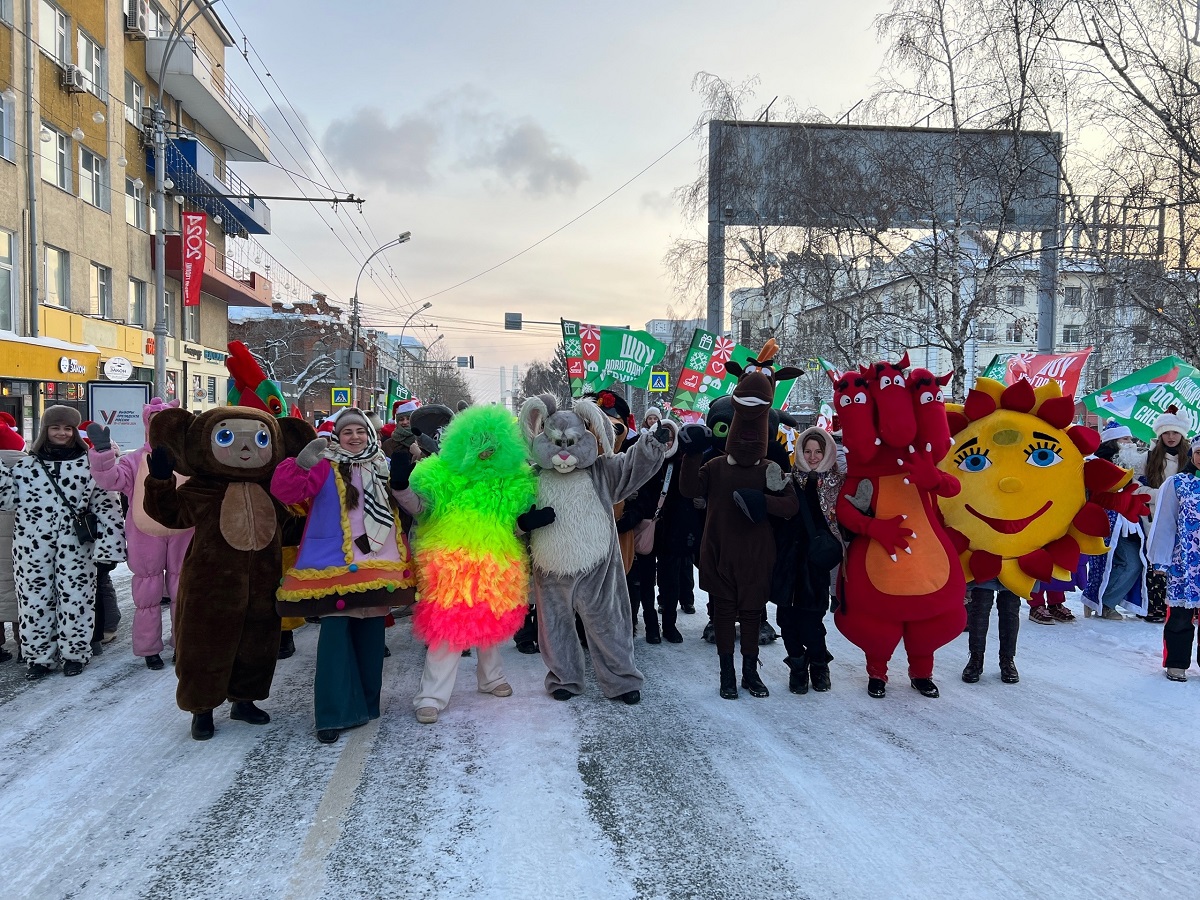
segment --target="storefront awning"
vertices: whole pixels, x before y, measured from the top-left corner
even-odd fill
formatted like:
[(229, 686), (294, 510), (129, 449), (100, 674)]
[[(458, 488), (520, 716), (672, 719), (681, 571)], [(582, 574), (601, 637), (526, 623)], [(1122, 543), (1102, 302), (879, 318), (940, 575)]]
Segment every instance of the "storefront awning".
[(82, 383), (99, 378), (100, 351), (91, 344), (76, 344), (52, 338), (34, 338), (21, 336), (8, 332), (0, 332), (0, 378), (41, 382), (71, 382)]

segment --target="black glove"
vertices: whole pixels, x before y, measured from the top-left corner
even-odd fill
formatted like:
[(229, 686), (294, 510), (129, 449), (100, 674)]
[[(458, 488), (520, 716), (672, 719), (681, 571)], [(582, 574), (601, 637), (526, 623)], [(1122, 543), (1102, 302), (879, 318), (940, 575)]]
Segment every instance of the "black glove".
[(553, 507), (544, 507), (540, 509), (533, 505), (528, 511), (517, 518), (517, 525), (520, 530), (527, 533), (555, 522), (556, 516)]
[(757, 524), (766, 520), (767, 512), (764, 493), (753, 489), (741, 489), (734, 491), (734, 500), (739, 509), (746, 514), (751, 522)]
[(151, 477), (160, 480), (168, 480), (172, 478), (174, 471), (172, 455), (166, 447), (156, 447), (151, 450), (148, 460), (148, 472)]
[(712, 439), (712, 433), (708, 426), (694, 424), (685, 426), (681, 429), (678, 437), (680, 450), (685, 455), (703, 454), (711, 445)]
[(653, 434), (656, 441), (663, 445), (669, 444), (673, 436), (672, 430), (665, 426), (660, 425)]
[(112, 448), (110, 429), (97, 423), (93, 422), (88, 425), (86, 431), (87, 435), (95, 450), (100, 451), (106, 451)]
[(415, 467), (416, 463), (407, 447), (401, 447), (393, 452), (390, 462), (390, 486), (396, 490), (406, 490), (409, 486), (410, 476)]

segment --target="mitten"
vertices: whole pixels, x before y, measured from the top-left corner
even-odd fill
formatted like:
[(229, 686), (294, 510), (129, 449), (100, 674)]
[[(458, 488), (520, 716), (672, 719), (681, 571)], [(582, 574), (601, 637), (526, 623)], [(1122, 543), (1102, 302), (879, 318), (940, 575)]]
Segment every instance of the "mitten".
[(168, 480), (172, 478), (174, 472), (173, 459), (170, 451), (165, 447), (157, 447), (152, 449), (148, 459), (148, 472), (151, 477), (160, 480)]
[(95, 450), (100, 451), (108, 451), (111, 447), (111, 436), (109, 427), (99, 425), (98, 423), (92, 422), (87, 426), (86, 433)]
[(553, 507), (544, 507), (539, 509), (534, 505), (526, 512), (517, 517), (517, 527), (523, 532), (529, 533), (536, 529), (549, 525), (555, 521), (556, 515)]
[(329, 440), (327, 436), (319, 436), (307, 444), (296, 457), (296, 463), (301, 469), (310, 470), (320, 461), (323, 453), (329, 445)]
[(704, 425), (688, 425), (681, 429), (678, 437), (681, 451), (685, 455), (703, 454), (711, 445), (712, 439), (712, 431)]
[(1151, 502), (1151, 498), (1148, 494), (1140, 492), (1141, 485), (1132, 482), (1119, 492), (1096, 492), (1090, 498), (1102, 507), (1115, 512), (1131, 522), (1137, 522), (1140, 518), (1149, 514)]
[(390, 462), (390, 486), (396, 490), (404, 490), (408, 488), (410, 476), (415, 467), (416, 462), (407, 448), (400, 448), (393, 452)]
[(669, 444), (673, 436), (672, 430), (665, 426), (660, 426), (654, 431), (653, 436), (658, 443), (665, 445)]
[(897, 549), (911, 553), (907, 540), (915, 537), (915, 533), (910, 529), (902, 525), (905, 516), (900, 515), (882, 519), (876, 518), (870, 519), (866, 527), (866, 535), (880, 544), (895, 562)]

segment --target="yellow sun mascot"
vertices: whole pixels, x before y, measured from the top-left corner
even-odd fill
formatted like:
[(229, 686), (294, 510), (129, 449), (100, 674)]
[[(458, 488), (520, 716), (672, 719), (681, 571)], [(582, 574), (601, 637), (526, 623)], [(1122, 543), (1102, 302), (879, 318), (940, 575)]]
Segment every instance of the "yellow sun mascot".
[(1112, 510), (1134, 521), (1145, 509), (1145, 498), (1134, 494), (1133, 474), (1102, 459), (1086, 459), (1101, 442), (1096, 430), (1072, 423), (1075, 401), (1053, 381), (1036, 389), (1023, 379), (1010, 386), (981, 377), (961, 407), (948, 406), (948, 418), (955, 445), (939, 466), (959, 479), (963, 490), (954, 497), (939, 497), (939, 506), (959, 554), (967, 580), (980, 584), (997, 581), (1010, 592), (1027, 599), (1039, 584), (1073, 579), (1082, 555), (1103, 555), (1110, 528), (1106, 510)]

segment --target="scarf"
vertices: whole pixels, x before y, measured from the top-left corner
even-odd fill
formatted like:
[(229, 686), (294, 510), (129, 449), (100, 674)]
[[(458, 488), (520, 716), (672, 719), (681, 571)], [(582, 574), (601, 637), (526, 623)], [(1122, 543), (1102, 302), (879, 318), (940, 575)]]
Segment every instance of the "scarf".
[(322, 455), (337, 466), (345, 462), (357, 468), (361, 477), (363, 518), (368, 546), (359, 548), (367, 552), (376, 552), (382, 547), (394, 525), (389, 495), (389, 465), (381, 450), (377, 437), (372, 429), (370, 439), (366, 448), (356, 454), (350, 454), (340, 446), (336, 434), (331, 436), (331, 444)]

